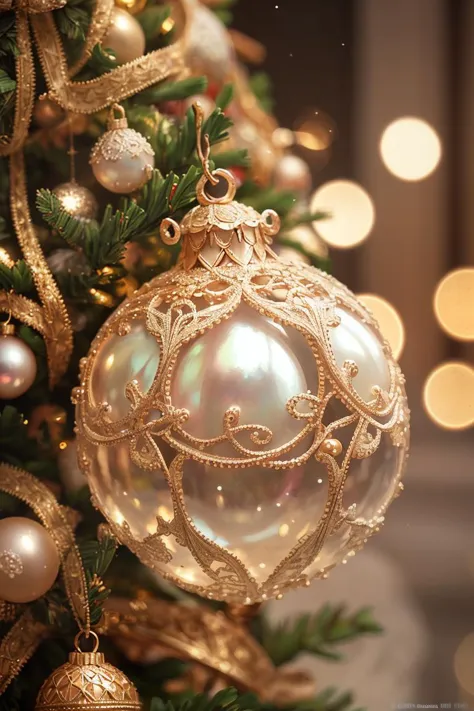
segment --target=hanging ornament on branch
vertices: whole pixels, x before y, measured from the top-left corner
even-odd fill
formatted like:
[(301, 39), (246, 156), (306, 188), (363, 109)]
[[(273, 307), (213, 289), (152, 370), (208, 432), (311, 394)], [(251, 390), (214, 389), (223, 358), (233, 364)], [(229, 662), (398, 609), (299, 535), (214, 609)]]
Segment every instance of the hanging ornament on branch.
[(22, 339), (15, 335), (15, 326), (8, 321), (0, 324), (0, 399), (14, 399), (24, 394), (31, 386), (36, 378), (37, 370), (36, 359), (31, 349)]
[(13, 603), (27, 603), (42, 597), (52, 586), (59, 572), (60, 559), (56, 545), (47, 530), (37, 522), (27, 518), (11, 517), (0, 520), (0, 598)]
[(112, 50), (118, 64), (123, 64), (135, 60), (144, 55), (146, 42), (144, 32), (139, 22), (127, 10), (120, 7), (114, 7), (111, 17), (111, 22), (108, 31), (101, 43), (104, 50)]
[[(68, 662), (56, 669), (44, 683), (38, 695), (34, 711), (72, 711), (86, 709), (90, 711), (141, 711), (141, 705), (137, 691), (132, 683), (123, 672), (105, 661), (104, 655), (98, 651), (99, 641), (95, 633), (91, 630), (88, 634), (79, 632), (75, 639), (75, 651), (70, 653)], [(92, 652), (82, 652), (80, 645), (81, 637), (92, 637), (94, 644)]]
[(70, 115), (68, 115), (69, 148), (68, 152), (70, 160), (70, 178), (68, 182), (59, 185), (52, 191), (59, 200), (64, 210), (77, 219), (88, 221), (95, 219), (97, 215), (98, 207), (97, 201), (91, 191), (77, 183), (76, 178), (75, 158), (76, 152), (74, 144), (74, 134)]
[[(408, 447), (409, 419), (402, 374), (371, 315), (342, 284), (315, 268), (279, 261), (270, 246), (280, 221), (270, 209), (261, 214), (233, 200), (237, 186), (228, 171), (209, 172), (208, 137), (202, 158), (204, 174), (197, 187), (198, 206), (188, 213), (180, 225), (168, 218), (161, 225), (162, 240), (170, 245), (183, 240), (179, 266), (151, 281), (121, 306), (102, 327), (81, 365), (81, 385), (74, 391), (80, 465), (87, 476), (94, 500), (109, 522), (115, 535), (149, 566), (183, 588), (210, 598), (246, 604), (280, 596), (287, 590), (326, 575), (331, 568), (355, 553), (382, 524), (386, 509), (398, 491)], [(196, 107), (199, 151), (202, 115)]]
[[(150, 179), (154, 166), (154, 151), (144, 136), (133, 129), (129, 128), (124, 109), (117, 104), (113, 104), (109, 112), (108, 129), (96, 143), (91, 154), (90, 161), (94, 175), (99, 183), (111, 192), (124, 194), (133, 192), (141, 187)], [(119, 118), (115, 118), (115, 112), (119, 112)]]

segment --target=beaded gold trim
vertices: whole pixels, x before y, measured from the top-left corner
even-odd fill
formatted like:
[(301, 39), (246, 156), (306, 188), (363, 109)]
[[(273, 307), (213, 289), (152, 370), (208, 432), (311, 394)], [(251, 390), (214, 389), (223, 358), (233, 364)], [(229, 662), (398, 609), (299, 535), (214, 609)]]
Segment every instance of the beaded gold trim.
[(4, 692), (13, 679), (19, 674), (21, 670), (34, 653), (42, 640), (48, 636), (48, 627), (33, 618), (31, 611), (27, 610), (23, 614), (15, 623), (0, 643), (0, 696)]
[[(350, 293), (329, 276), (303, 265), (291, 265), (271, 259), (242, 268), (233, 263), (214, 270), (199, 268), (188, 271), (177, 268), (145, 285), (135, 298), (121, 306), (99, 332), (90, 357), (82, 363), (80, 387), (75, 391), (81, 468), (87, 473), (96, 505), (106, 514), (90, 468), (97, 446), (128, 442), (132, 463), (144, 470), (162, 470), (168, 482), (175, 516), (170, 522), (158, 517), (156, 532), (141, 540), (134, 537), (126, 521), (120, 524), (108, 517), (113, 533), (146, 564), (182, 587), (207, 597), (250, 603), (280, 595), (288, 589), (309, 583), (308, 569), (330, 535), (342, 529), (350, 541), (349, 549), (356, 552), (383, 523), (385, 511), (398, 489), (398, 479), (371, 521), (359, 517), (354, 506), (344, 507), (343, 493), (352, 460), (373, 456), (383, 435), (391, 438), (393, 445), (405, 451), (408, 443), (409, 417), (401, 372), (392, 358), (388, 343), (383, 344), (391, 377), (388, 392), (375, 388), (372, 402), (365, 402), (352, 385), (358, 367), (350, 361), (339, 369), (331, 346), (330, 331), (337, 323), (336, 305), (356, 314), (373, 329), (376, 323)], [(239, 408), (232, 408), (223, 415), (223, 434), (212, 440), (201, 440), (190, 435), (186, 428), (187, 412), (174, 408), (170, 390), (173, 369), (182, 346), (230, 316), (244, 302), (265, 316), (302, 332), (313, 352), (319, 376), (318, 392), (301, 394), (287, 403), (288, 412), (302, 423), (299, 434), (283, 446), (268, 449), (274, 434), (260, 424), (242, 422)], [(258, 585), (238, 557), (204, 536), (187, 513), (182, 484), (184, 462), (189, 459), (214, 467), (233, 468), (258, 465), (277, 470), (298, 467), (314, 457), (326, 466), (328, 477), (327, 508), (314, 530), (299, 539), (295, 546), (265, 581)], [(93, 405), (88, 385), (96, 351), (112, 333), (127, 333), (136, 317), (147, 316), (147, 328), (160, 342), (161, 360), (153, 385), (147, 393), (141, 393), (135, 381), (127, 384), (126, 391), (131, 404), (130, 414), (116, 423), (109, 421), (105, 404)], [(206, 587), (189, 584), (176, 576), (168, 564), (173, 556), (165, 542), (169, 535), (189, 550), (210, 581)], [(336, 437), (339, 429), (351, 425), (355, 431), (344, 453), (326, 446), (327, 440)], [(334, 422), (325, 422), (327, 406), (335, 397), (346, 405), (347, 415)], [(213, 453), (220, 441), (231, 444), (236, 454), (231, 458)], [(160, 439), (177, 453), (168, 467), (160, 451)], [(304, 454), (292, 455), (292, 451), (309, 440)], [(324, 567), (311, 576), (324, 577), (328, 572)], [(159, 419), (150, 419), (150, 411), (163, 413)], [(198, 308), (193, 297), (198, 294), (204, 305)]]
[(31, 269), (36, 288), (41, 300), (41, 308), (31, 300), (13, 295), (7, 295), (0, 299), (0, 309), (9, 310), (10, 304), (12, 313), (15, 317), (39, 331), (44, 338), (48, 357), (50, 385), (54, 386), (67, 369), (73, 348), (72, 328), (67, 310), (60, 291), (48, 267), (34, 230), (29, 212), (23, 152), (19, 151), (10, 156), (10, 176), (11, 210), (14, 227), (25, 259)]

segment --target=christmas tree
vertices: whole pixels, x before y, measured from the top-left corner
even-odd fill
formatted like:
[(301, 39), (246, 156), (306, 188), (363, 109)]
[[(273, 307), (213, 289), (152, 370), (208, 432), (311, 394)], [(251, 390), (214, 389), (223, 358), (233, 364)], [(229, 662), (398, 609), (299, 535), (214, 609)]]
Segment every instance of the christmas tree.
[[(7, 1), (0, 4), (0, 222), (0, 310), (4, 316), (0, 341), (0, 627), (0, 708), (7, 711), (56, 708), (125, 709), (140, 708), (135, 686), (144, 709), (312, 709), (316, 711), (353, 711), (355, 703), (350, 692), (325, 688), (286, 666), (304, 652), (338, 661), (340, 644), (380, 631), (369, 610), (350, 611), (327, 604), (312, 616), (300, 616), (274, 628), (265, 617), (261, 591), (241, 600), (241, 592), (198, 595), (199, 590), (178, 575), (179, 588), (149, 566), (141, 543), (133, 556), (134, 531), (128, 527), (129, 543), (102, 517), (103, 501), (92, 500), (81, 462), (92, 461), (82, 452), (78, 463), (74, 406), (85, 394), (77, 375), (100, 328), (120, 305), (158, 275), (167, 275), (180, 257), (179, 235), (201, 206), (219, 204), (223, 193), (204, 190), (224, 177), (246, 207), (239, 242), (247, 251), (240, 267), (278, 251), (298, 263), (328, 269), (327, 253), (311, 224), (323, 214), (311, 214), (307, 202), (312, 177), (303, 161), (290, 153), (291, 132), (281, 132), (269, 110), (268, 83), (260, 73), (249, 77), (240, 60), (254, 58), (259, 46), (243, 36), (227, 32), (231, 2), (203, 4), (189, 0), (172, 3), (138, 0), (33, 0), (13, 5)], [(372, 456), (387, 431), (394, 447), (406, 448), (407, 414), (397, 368), (390, 366), (394, 387), (378, 388), (368, 419), (341, 443), (321, 421), (310, 448), (330, 467), (346, 446), (358, 460)], [(383, 510), (398, 487), (399, 470), (389, 497), (368, 523), (352, 510), (328, 519), (335, 532), (345, 524), (358, 532), (349, 539), (355, 551), (381, 523)], [(160, 536), (192, 549), (182, 530), (159, 507), (152, 515), (159, 528), (145, 541), (151, 550)], [(129, 502), (137, 519), (145, 517), (149, 483), (143, 471), (133, 484), (139, 494)], [(134, 408), (143, 396), (139, 380), (119, 383)], [(208, 267), (212, 273), (232, 255), (232, 246), (215, 239), (220, 251)], [(293, 407), (293, 418), (311, 422), (320, 400), (308, 393), (309, 413)], [(225, 507), (221, 489), (208, 468), (205, 477), (217, 507)], [(258, 426), (251, 436), (254, 445), (268, 444), (268, 428)], [(132, 344), (130, 357), (140, 358), (147, 347), (142, 333)], [(242, 431), (235, 409), (226, 413), (229, 434)], [(278, 212), (282, 226), (272, 248), (269, 235), (275, 232), (270, 209)], [(106, 466), (118, 479), (124, 453), (117, 450), (117, 458)], [(275, 481), (261, 480), (262, 495), (274, 495)], [(339, 410), (337, 422), (350, 427), (356, 420)], [(200, 245), (183, 259), (205, 260)], [(97, 634), (106, 659), (91, 651)], [(164, 307), (157, 305), (152, 318), (161, 323)], [(108, 371), (97, 375), (98, 388), (106, 385)], [(139, 441), (136, 457), (151, 457)], [(216, 552), (218, 540), (200, 537)], [(176, 472), (165, 454), (167, 477)], [(243, 497), (242, 484), (227, 496)], [(345, 382), (358, 372), (348, 364)], [(75, 644), (79, 654), (64, 666)], [(289, 528), (283, 523), (278, 534), (286, 537)], [(196, 556), (202, 569), (207, 552)], [(165, 419), (165, 403), (160, 406), (160, 423)], [(219, 563), (227, 575), (228, 556)], [(119, 512), (114, 520), (120, 528), (124, 518)], [(145, 373), (148, 360), (136, 367)]]

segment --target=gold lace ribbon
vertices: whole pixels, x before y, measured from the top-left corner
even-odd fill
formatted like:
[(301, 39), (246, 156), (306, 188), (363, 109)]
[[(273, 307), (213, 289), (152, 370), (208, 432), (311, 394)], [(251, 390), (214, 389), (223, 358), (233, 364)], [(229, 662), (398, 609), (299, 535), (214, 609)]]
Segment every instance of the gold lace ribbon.
[(18, 674), (34, 653), (42, 640), (48, 636), (48, 627), (44, 624), (34, 619), (30, 610), (27, 610), (15, 623), (1, 642), (0, 647), (0, 696), (6, 689), (11, 682)]
[(29, 213), (23, 152), (19, 151), (10, 156), (10, 186), (12, 219), (23, 254), (32, 272), (35, 285), (42, 304), (41, 308), (33, 301), (10, 294), (0, 299), (0, 308), (5, 311), (10, 310), (15, 317), (39, 331), (44, 338), (48, 357), (50, 385), (54, 386), (66, 370), (73, 350), (73, 335), (69, 316), (60, 291), (50, 271), (36, 236)]

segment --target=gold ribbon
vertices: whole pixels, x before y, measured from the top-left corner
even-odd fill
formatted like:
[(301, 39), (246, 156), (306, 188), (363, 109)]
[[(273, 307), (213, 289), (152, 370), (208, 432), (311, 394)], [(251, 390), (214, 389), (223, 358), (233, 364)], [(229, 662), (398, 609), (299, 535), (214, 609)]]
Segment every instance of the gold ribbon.
[(32, 615), (30, 610), (27, 610), (15, 623), (1, 642), (0, 647), (0, 696), (4, 692), (13, 679), (17, 676), (23, 667), (32, 656), (43, 639), (48, 636), (48, 627), (44, 624), (35, 620)]
[[(86, 41), (80, 58), (73, 67), (68, 68), (65, 52), (51, 11), (65, 5), (65, 0), (16, 0), (16, 36), (19, 53), (16, 58), (16, 99), (12, 135), (0, 144), (0, 156), (10, 156), (11, 211), (16, 233), (26, 261), (30, 267), (41, 304), (17, 295), (0, 292), (0, 311), (11, 313), (15, 318), (36, 329), (44, 338), (47, 350), (50, 386), (54, 387), (67, 369), (73, 349), (73, 333), (67, 310), (58, 287), (50, 271), (35, 234), (29, 211), (22, 148), (27, 138), (35, 100), (35, 79), (30, 24), (33, 28), (38, 52), (51, 98), (67, 110), (77, 113), (92, 114), (111, 104), (136, 94), (153, 84), (184, 72), (184, 36), (175, 43), (163, 49), (152, 52), (132, 62), (123, 65), (96, 79), (85, 82), (74, 82), (71, 78), (86, 62), (93, 48), (104, 36), (108, 28), (114, 0), (96, 0)], [(183, 17), (184, 34), (188, 25), (189, 0), (176, 0)], [(11, 0), (0, 0), (0, 12), (13, 8)]]
[(48, 531), (56, 545), (61, 559), (62, 571), (68, 598), (75, 618), (80, 628), (87, 634), (90, 630), (90, 614), (85, 573), (79, 551), (76, 544), (73, 531), (68, 522), (67, 514), (63, 507), (58, 503), (54, 495), (45, 485), (32, 475), (25, 471), (1, 462), (0, 467), (0, 490), (13, 496), (25, 502), (33, 511)]
[(44, 338), (48, 357), (50, 386), (54, 387), (66, 370), (73, 350), (73, 339), (71, 323), (60, 291), (49, 269), (36, 236), (29, 213), (23, 152), (19, 151), (10, 156), (10, 181), (11, 213), (18, 240), (26, 261), (30, 267), (38, 294), (42, 303), (41, 307), (29, 299), (20, 299), (12, 294), (0, 299), (0, 308), (7, 311), (10, 304), (15, 304), (15, 312), (11, 309), (12, 315), (38, 330)]

